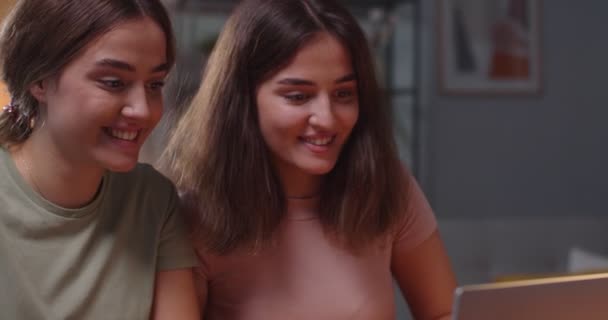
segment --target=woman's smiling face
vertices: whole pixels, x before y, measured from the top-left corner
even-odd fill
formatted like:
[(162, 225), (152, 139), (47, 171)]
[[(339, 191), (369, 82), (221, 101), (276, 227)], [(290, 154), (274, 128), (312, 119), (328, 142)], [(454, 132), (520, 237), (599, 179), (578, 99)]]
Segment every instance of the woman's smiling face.
[(272, 155), (273, 162), (284, 181), (288, 176), (304, 174), (320, 176), (330, 172), (335, 165), (342, 149), (357, 121), (359, 112), (356, 75), (352, 65), (350, 53), (336, 38), (326, 33), (319, 33), (309, 40), (295, 55), (288, 65), (260, 84), (257, 89), (256, 98), (260, 128), (264, 139)]
[(140, 18), (123, 22), (91, 43), (57, 75), (33, 86), (30, 90), (40, 103), (43, 111), (40, 123), (34, 134), (48, 136), (51, 151), (58, 153), (70, 163), (80, 166), (99, 167), (114, 171), (127, 171), (133, 168), (137, 162), (140, 147), (162, 116), (162, 87), (169, 68), (166, 55), (166, 37), (160, 26), (149, 18)]

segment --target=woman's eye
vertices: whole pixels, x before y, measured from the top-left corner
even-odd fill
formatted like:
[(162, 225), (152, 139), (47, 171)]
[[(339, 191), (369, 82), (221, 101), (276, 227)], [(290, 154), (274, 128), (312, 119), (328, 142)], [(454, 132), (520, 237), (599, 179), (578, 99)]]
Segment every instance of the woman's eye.
[(351, 90), (337, 90), (335, 94), (336, 98), (337, 98), (341, 101), (348, 101), (352, 100), (355, 96), (356, 95), (355, 91)]
[(98, 81), (107, 88), (112, 90), (116, 90), (121, 88), (124, 87), (124, 83), (120, 80), (116, 79), (103, 79)]
[(164, 87), (165, 83), (164, 81), (156, 81), (148, 84), (148, 88), (152, 91), (160, 91)]
[(343, 98), (352, 96), (352, 92), (348, 91), (338, 91), (337, 94), (338, 97)]
[(297, 104), (302, 103), (308, 100), (310, 97), (309, 95), (302, 93), (293, 93), (295, 94), (290, 94), (283, 96), (290, 102), (295, 103)]

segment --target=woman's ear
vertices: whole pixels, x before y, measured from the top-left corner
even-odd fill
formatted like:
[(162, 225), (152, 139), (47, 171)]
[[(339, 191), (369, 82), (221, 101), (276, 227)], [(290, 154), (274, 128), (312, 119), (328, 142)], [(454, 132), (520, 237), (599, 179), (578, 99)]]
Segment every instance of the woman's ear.
[(40, 103), (46, 103), (47, 98), (46, 97), (47, 92), (48, 88), (48, 84), (46, 80), (42, 80), (35, 83), (31, 86), (29, 90), (31, 95)]

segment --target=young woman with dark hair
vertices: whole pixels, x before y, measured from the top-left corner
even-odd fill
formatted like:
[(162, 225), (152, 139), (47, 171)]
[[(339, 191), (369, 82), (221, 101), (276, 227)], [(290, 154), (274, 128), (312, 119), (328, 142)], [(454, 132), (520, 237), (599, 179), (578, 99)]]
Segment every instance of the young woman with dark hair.
[(245, 0), (240, 3), (228, 20), (210, 58), (200, 90), (178, 124), (163, 156), (162, 167), (177, 185), (190, 212), (190, 225), (202, 265), (197, 274), (201, 302), (207, 319), (394, 319), (393, 275), (397, 280), (417, 319), (448, 319), (450, 312), (455, 281), (438, 232), (434, 215), (417, 184), (398, 159), (389, 112), (376, 81), (370, 53), (364, 34), (351, 14), (334, 0)]
[(191, 269), (198, 263), (178, 214), (179, 200), (173, 184), (150, 167), (137, 164), (139, 149), (162, 115), (162, 83), (174, 62), (173, 32), (167, 14), (159, 0), (20, 0), (6, 20), (0, 38), (0, 65), (2, 79), (7, 85), (11, 100), (0, 112), (0, 231), (0, 319), (196, 319), (199, 315)]

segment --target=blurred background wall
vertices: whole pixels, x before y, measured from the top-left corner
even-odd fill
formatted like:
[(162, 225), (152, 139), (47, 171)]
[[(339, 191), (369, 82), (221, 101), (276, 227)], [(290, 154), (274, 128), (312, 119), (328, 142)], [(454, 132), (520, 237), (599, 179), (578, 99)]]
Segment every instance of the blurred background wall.
[[(16, 0), (0, 0), (0, 25), (4, 19), (4, 18), (10, 9), (14, 4)], [(9, 103), (9, 99), (10, 99), (5, 86), (4, 82), (0, 79), (0, 107), (2, 107)]]
[(14, 0), (2, 0), (0, 3), (0, 19), (3, 19), (4, 17), (12, 6), (13, 6), (16, 1)]
[(486, 281), (505, 275), (524, 273), (535, 274), (569, 272), (577, 261), (572, 260), (580, 248), (603, 254), (608, 253), (608, 237), (606, 233), (608, 209), (605, 198), (608, 188), (608, 152), (606, 147), (608, 110), (605, 106), (608, 99), (608, 92), (605, 88), (608, 78), (608, 39), (602, 33), (608, 26), (608, 2), (581, 1), (575, 6), (568, 0), (542, 1), (541, 19), (542, 71), (542, 92), (533, 96), (450, 96), (439, 94), (437, 74), (437, 1), (422, 1), (423, 65), (421, 85), (424, 134), (421, 180), (437, 214), (460, 280), (464, 283)]

